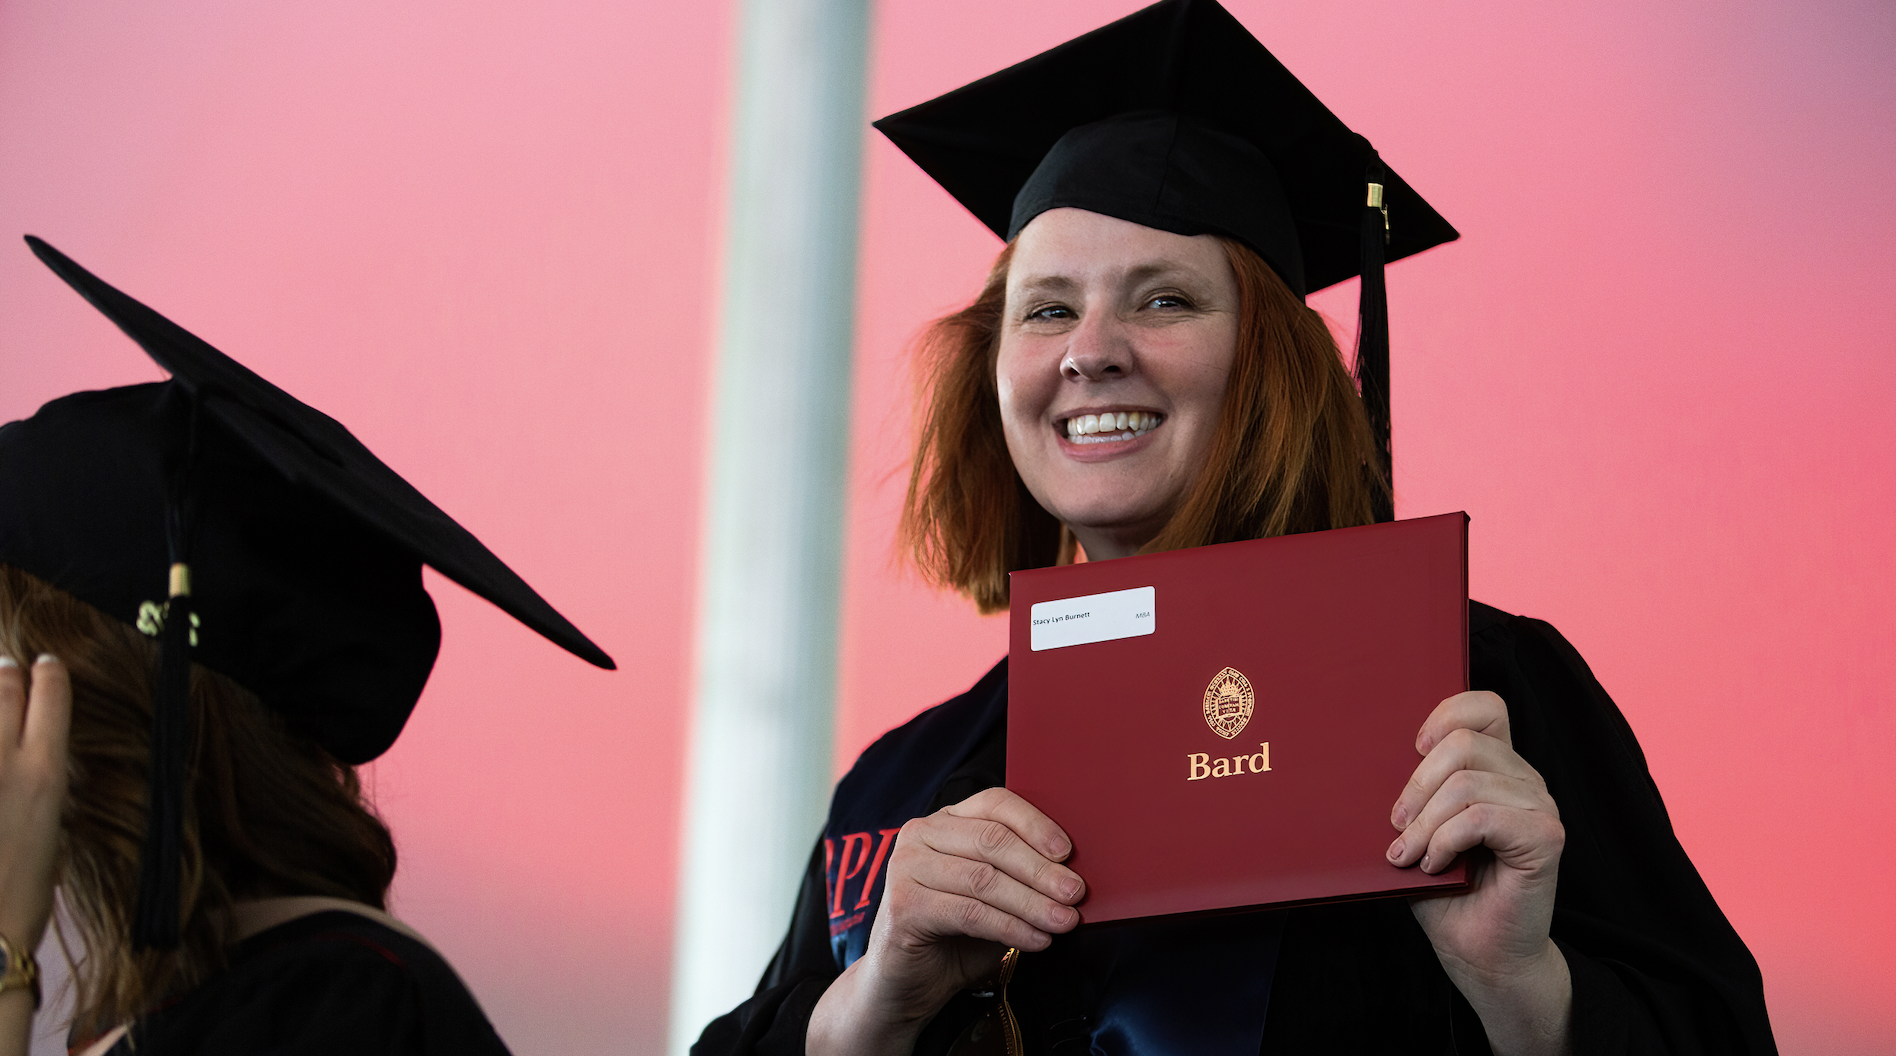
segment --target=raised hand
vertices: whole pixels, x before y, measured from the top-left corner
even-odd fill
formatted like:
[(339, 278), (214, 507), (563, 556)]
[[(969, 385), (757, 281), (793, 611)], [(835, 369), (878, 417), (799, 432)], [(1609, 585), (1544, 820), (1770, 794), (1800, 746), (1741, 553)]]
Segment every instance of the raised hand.
[[(30, 692), (25, 674), (13, 659), (0, 655), (0, 934), (28, 954), (37, 949), (51, 916), (62, 812), (67, 790), (67, 749), (71, 708), (70, 684), (65, 666), (45, 655), (33, 665)], [(28, 1050), (34, 1009), (32, 996), (26, 989), (10, 989), (0, 995), (0, 1056), (23, 1056)]]
[(37, 947), (51, 917), (61, 814), (67, 790), (67, 749), (71, 709), (70, 684), (66, 668), (51, 656), (43, 656), (33, 665), (30, 694), (24, 671), (9, 658), (0, 657), (0, 934), (30, 951)]
[(909, 1053), (921, 1029), (957, 992), (994, 975), (1006, 946), (1037, 952), (1080, 922), (1073, 905), (1085, 893), (1082, 879), (1061, 863), (1071, 852), (1070, 840), (1052, 821), (1017, 794), (994, 787), (903, 827), (890, 857), (882, 900), (865, 954), (833, 983), (815, 1009), (806, 1041), (808, 1053)]
[(1401, 833), (1387, 852), (1392, 863), (1436, 874), (1476, 847), (1487, 851), (1471, 863), (1472, 889), (1460, 894), (1414, 900), (1411, 905), (1449, 976), (1481, 1017), (1496, 1054), (1566, 1052), (1571, 1005), (1571, 983), (1565, 960), (1549, 936), (1565, 832), (1542, 776), (1513, 750), (1506, 703), (1492, 692), (1467, 692), (1443, 700), (1420, 729), (1415, 746), (1423, 758), (1392, 809), (1391, 822)]

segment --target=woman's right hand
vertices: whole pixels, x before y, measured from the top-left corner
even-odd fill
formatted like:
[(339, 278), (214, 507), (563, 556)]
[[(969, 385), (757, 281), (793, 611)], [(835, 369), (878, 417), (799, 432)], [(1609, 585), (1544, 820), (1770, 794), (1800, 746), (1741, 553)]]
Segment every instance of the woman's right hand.
[[(66, 797), (68, 773), (67, 754), (71, 707), (70, 681), (64, 665), (44, 655), (33, 665), (30, 694), (25, 674), (11, 658), (0, 657), (0, 934), (28, 954), (36, 950), (51, 917), (62, 813)], [(9, 989), (0, 995), (0, 1056), (24, 1056), (28, 1051), (35, 1003), (27, 989)]]
[(1071, 842), (1062, 830), (1026, 800), (1003, 788), (991, 788), (903, 827), (888, 861), (884, 890), (866, 952), (831, 985), (813, 1012), (805, 1049), (811, 1055), (909, 1053), (922, 1028), (956, 993), (995, 976), (1006, 947), (1038, 952), (1081, 921), (1076, 904), (1086, 890), (1080, 877), (1061, 863), (1071, 854)]
[(30, 694), (24, 672), (9, 659), (0, 663), (0, 933), (29, 952), (36, 949), (51, 917), (61, 815), (67, 791), (67, 751), (71, 706), (70, 684), (66, 668), (51, 656), (43, 656), (33, 665)]

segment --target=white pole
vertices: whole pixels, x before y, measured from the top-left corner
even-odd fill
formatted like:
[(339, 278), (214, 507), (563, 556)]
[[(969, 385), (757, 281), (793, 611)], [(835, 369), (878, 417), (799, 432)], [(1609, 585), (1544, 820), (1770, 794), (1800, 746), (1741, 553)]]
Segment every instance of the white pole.
[(868, 0), (742, 0), (712, 432), (712, 460), (701, 574), (696, 680), (670, 1013), (670, 1052), (683, 1056), (706, 1023), (747, 998), (787, 927), (796, 889), (825, 815), (831, 777), (840, 562), (844, 514)]

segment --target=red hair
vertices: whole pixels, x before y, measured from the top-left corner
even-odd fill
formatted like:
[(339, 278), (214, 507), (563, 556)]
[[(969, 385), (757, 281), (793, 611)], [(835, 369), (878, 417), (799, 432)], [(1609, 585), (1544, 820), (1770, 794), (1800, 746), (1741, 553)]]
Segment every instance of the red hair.
[[(1336, 342), (1319, 314), (1302, 304), (1260, 256), (1238, 242), (1219, 238), (1236, 278), (1239, 300), (1237, 349), (1206, 466), (1172, 519), (1144, 549), (1148, 552), (1371, 523), (1375, 496), (1388, 493), (1379, 471), (1366, 414)], [(1007, 277), (1013, 253), (1012, 243), (997, 258), (979, 295), (965, 309), (932, 322), (918, 341), (918, 439), (898, 535), (928, 579), (971, 597), (984, 614), (1008, 607), (1008, 572), (1072, 561), (1076, 547), (1071, 533), (1032, 498), (1013, 466), (1002, 431), (996, 367)]]

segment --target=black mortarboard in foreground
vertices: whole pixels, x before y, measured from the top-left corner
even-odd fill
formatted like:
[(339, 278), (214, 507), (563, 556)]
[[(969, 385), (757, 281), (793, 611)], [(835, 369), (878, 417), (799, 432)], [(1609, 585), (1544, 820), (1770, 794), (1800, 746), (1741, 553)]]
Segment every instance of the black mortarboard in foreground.
[(1216, 234), (1237, 239), (1258, 252), (1299, 297), (1360, 274), (1364, 277), (1357, 369), (1373, 427), (1386, 460), (1389, 434), (1386, 307), (1381, 265), (1459, 237), (1455, 229), (1381, 161), (1369, 142), (1343, 124), (1215, 0), (1166, 0), (945, 95), (875, 122), (883, 133), (997, 235), (1010, 240), (1037, 215), (1053, 208), (1076, 207), (1183, 235)]
[(441, 627), (419, 570), (428, 564), (575, 655), (609, 670), (614, 663), (483, 545), (372, 454), (339, 423), (290, 396), (174, 323), (98, 279), (43, 241), (27, 237), (35, 254), (148, 352), (173, 377), (168, 381), (69, 395), (0, 431), (0, 558), (163, 641), (164, 660), (154, 718), (152, 808), (135, 939), (142, 947), (176, 943), (178, 820), (186, 730), (185, 692), (191, 659), (234, 679), (344, 763), (366, 763), (392, 745), (422, 691), (438, 652)]

